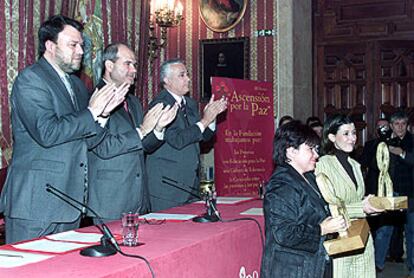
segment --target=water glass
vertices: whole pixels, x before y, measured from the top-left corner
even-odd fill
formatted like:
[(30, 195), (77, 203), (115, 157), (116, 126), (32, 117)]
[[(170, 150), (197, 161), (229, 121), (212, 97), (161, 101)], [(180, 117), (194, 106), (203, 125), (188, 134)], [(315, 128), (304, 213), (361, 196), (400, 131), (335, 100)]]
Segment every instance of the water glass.
[(123, 213), (122, 216), (122, 229), (123, 245), (126, 246), (137, 246), (138, 244), (138, 236), (139, 218), (139, 214), (137, 213), (127, 212), (129, 213)]

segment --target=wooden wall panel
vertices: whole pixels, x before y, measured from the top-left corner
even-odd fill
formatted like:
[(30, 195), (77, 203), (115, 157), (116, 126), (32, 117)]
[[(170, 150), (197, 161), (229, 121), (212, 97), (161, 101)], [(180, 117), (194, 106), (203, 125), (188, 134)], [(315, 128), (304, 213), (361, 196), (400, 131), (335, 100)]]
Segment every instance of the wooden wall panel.
[(378, 118), (384, 115), (388, 115), (398, 108), (406, 109), (410, 115), (410, 119), (414, 124), (414, 19), (413, 14), (414, 0), (314, 0), (314, 46), (316, 50), (314, 58), (315, 67), (314, 90), (314, 99), (317, 104), (314, 108), (314, 112), (322, 118), (326, 118), (330, 114), (339, 112), (351, 114), (357, 124), (361, 144), (373, 136), (375, 123)]

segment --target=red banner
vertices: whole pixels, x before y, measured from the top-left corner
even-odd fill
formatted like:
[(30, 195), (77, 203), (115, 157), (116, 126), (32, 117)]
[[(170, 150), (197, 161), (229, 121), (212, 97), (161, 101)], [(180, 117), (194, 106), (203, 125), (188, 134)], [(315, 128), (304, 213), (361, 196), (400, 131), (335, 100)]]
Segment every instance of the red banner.
[(272, 83), (228, 78), (212, 77), (212, 91), (217, 99), (223, 95), (227, 96), (229, 104), (226, 114), (218, 120), (217, 133), (217, 138), (214, 148), (215, 174), (215, 184), (218, 196), (258, 196), (258, 186), (269, 179), (273, 169), (272, 157), (274, 130), (273, 101)]

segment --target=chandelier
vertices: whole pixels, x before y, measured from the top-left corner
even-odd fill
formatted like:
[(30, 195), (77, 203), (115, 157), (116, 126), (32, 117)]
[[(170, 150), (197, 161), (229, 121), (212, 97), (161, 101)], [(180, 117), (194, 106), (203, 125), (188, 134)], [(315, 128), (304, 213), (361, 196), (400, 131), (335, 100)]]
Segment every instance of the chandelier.
[[(175, 27), (179, 25), (183, 18), (183, 6), (180, 1), (170, 0), (152, 0), (150, 4), (150, 13), (149, 30), (150, 34), (149, 41), (149, 58), (151, 63), (157, 58), (160, 50), (166, 46), (167, 42), (167, 28)], [(159, 25), (160, 29), (161, 38), (157, 38), (155, 30), (155, 25)]]

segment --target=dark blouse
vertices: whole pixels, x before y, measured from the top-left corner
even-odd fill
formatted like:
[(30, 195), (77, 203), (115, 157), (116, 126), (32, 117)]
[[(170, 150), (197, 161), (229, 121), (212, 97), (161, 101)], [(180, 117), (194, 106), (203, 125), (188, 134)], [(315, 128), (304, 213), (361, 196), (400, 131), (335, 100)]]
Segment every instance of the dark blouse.
[(342, 166), (345, 170), (353, 182), (355, 186), (356, 188), (357, 186), (357, 181), (351, 165), (348, 160), (349, 156), (349, 153), (343, 151), (338, 149), (335, 149), (335, 155), (339, 161)]

